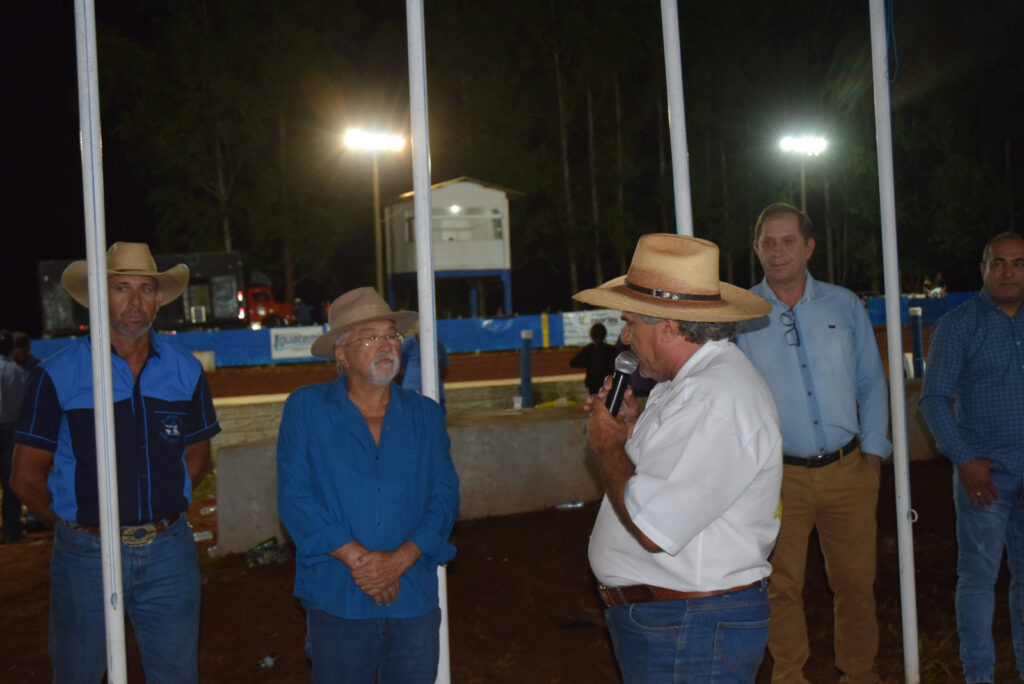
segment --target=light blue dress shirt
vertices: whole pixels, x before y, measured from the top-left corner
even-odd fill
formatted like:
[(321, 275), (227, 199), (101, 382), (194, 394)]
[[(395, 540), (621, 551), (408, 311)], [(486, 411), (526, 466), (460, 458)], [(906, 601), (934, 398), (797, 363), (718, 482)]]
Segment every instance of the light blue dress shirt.
[(939, 318), (930, 339), (928, 360), (919, 406), (936, 440), (939, 451), (957, 466), (975, 458), (988, 458), (1016, 475), (1024, 472), (1024, 306), (1012, 318), (1006, 315), (986, 292), (982, 292)]
[(889, 409), (886, 384), (878, 347), (868, 315), (859, 298), (848, 289), (815, 280), (807, 272), (804, 293), (792, 310), (795, 332), (788, 332), (781, 316), (790, 310), (764, 281), (750, 289), (773, 305), (770, 315), (744, 322), (736, 342), (757, 368), (772, 391), (779, 412), (784, 454), (806, 458), (833, 451), (845, 445), (855, 436), (859, 436), (863, 452), (887, 457), (893, 448), (887, 437)]

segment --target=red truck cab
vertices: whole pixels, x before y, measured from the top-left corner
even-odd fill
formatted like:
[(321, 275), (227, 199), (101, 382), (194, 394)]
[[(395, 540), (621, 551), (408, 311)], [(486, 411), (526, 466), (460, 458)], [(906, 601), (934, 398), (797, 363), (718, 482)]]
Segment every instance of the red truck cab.
[(263, 327), (277, 327), (294, 324), (294, 306), (290, 303), (275, 300), (272, 289), (268, 285), (256, 284), (250, 284), (246, 289), (247, 314), (250, 326), (256, 329)]

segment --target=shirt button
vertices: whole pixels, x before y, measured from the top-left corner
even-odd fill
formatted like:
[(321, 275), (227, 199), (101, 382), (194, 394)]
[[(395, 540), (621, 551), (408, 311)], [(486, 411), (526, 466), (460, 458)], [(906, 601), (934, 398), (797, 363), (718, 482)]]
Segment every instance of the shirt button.
[(812, 392), (810, 391), (807, 392), (808, 396), (812, 396)]
[(813, 424), (817, 425), (818, 423), (818, 421), (816, 420), (812, 422), (814, 423)]

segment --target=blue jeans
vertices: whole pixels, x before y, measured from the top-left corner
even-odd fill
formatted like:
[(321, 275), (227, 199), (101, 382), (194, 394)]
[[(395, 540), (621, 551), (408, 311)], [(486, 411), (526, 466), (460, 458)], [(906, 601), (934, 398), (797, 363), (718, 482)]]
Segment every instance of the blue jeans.
[[(147, 546), (121, 547), (124, 614), (131, 620), (148, 683), (181, 683), (198, 681), (197, 655), (200, 605), (200, 581), (197, 556), (191, 528), (183, 515)], [(49, 643), (54, 683), (100, 683), (106, 669), (106, 641), (100, 539), (59, 522), (55, 528), (51, 575), (51, 595)]]
[(754, 681), (763, 656), (769, 630), (769, 607), (765, 579), (760, 584), (742, 591), (708, 598), (638, 603), (609, 607), (604, 614), (625, 684), (749, 683)]
[(992, 631), (994, 607), (994, 586), (998, 577), (1004, 544), (1007, 551), (1007, 562), (1011, 575), (1009, 595), (1009, 609), (1012, 638), (1017, 666), (1024, 678), (1024, 540), (1024, 476), (1010, 474), (995, 464), (991, 471), (991, 477), (1001, 496), (989, 507), (973, 503), (954, 469), (953, 483), (958, 547), (956, 602), (957, 628), (960, 641), (960, 654), (965, 682), (994, 681), (995, 653)]
[(383, 618), (349, 619), (338, 617), (306, 604), (307, 620), (306, 651), (312, 662), (312, 679), (313, 683), (380, 684), (434, 684), (437, 675), (439, 652), (440, 609), (436, 608), (419, 618)]

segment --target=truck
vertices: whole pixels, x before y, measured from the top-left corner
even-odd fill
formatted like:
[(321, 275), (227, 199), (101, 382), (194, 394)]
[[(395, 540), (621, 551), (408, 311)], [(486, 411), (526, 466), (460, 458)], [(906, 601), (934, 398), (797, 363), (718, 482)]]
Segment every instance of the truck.
[[(251, 327), (255, 329), (295, 324), (293, 305), (275, 299), (269, 280), (257, 272), (246, 286), (241, 257), (238, 252), (196, 252), (192, 253), (153, 255), (158, 269), (162, 271), (184, 262), (190, 270), (189, 284), (182, 297), (160, 308), (153, 328), (164, 331), (211, 330), (226, 328)], [(88, 330), (89, 321), (88, 311), (74, 302), (61, 284), (61, 276), (72, 260), (49, 260), (39, 262), (37, 268), (43, 323), (43, 337), (53, 337), (82, 334)]]

